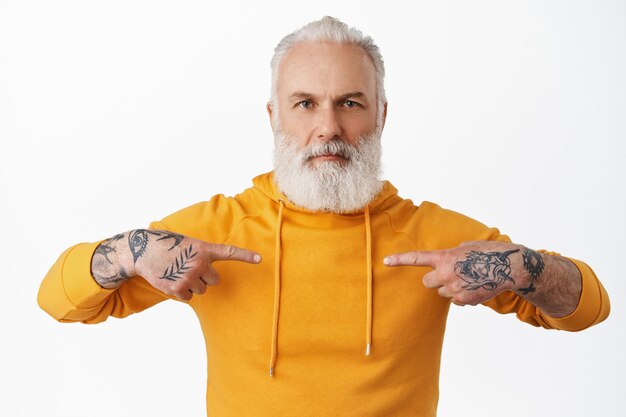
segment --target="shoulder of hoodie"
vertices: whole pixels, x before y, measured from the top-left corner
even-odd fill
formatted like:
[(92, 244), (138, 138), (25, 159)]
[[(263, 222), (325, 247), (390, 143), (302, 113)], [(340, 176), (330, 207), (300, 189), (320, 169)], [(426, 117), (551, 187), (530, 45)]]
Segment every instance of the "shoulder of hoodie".
[(220, 194), (212, 196), (209, 200), (196, 203), (175, 212), (165, 217), (162, 220), (150, 223), (150, 229), (158, 229), (167, 230), (205, 241), (220, 242), (226, 240), (231, 233), (244, 219), (259, 215), (263, 208), (263, 202), (268, 199), (261, 196), (258, 190), (251, 187), (234, 196), (227, 196)]
[(487, 226), (481, 222), (455, 211), (442, 207), (434, 202), (424, 201), (417, 206), (409, 199), (402, 199), (394, 204), (381, 210), (389, 217), (390, 225), (394, 231), (406, 234), (415, 243), (419, 250), (436, 250), (454, 247), (465, 241), (480, 240), (487, 240), (510, 241), (509, 237), (500, 233), (499, 229)]

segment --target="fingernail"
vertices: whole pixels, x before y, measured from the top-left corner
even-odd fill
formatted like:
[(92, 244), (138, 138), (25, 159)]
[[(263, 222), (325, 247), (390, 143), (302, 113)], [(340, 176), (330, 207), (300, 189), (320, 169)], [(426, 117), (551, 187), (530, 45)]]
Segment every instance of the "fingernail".
[(258, 254), (254, 255), (254, 258), (253, 258), (256, 263), (259, 263), (261, 260), (261, 256)]
[(383, 261), (384, 264), (387, 265), (391, 265), (392, 261), (390, 257), (385, 257)]

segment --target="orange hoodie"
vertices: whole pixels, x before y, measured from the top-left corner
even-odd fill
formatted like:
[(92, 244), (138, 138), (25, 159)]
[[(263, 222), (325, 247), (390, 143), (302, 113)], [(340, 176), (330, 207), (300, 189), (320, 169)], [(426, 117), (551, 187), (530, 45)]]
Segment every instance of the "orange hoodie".
[[(222, 262), (214, 264), (223, 281), (202, 295), (195, 295), (189, 303), (198, 316), (205, 338), (207, 357), (207, 408), (209, 416), (435, 416), (438, 398), (438, 379), (443, 338), (450, 302), (422, 284), (422, 275), (430, 269), (411, 267), (388, 268), (383, 265), (384, 256), (397, 252), (451, 248), (466, 240), (492, 240), (509, 241), (508, 237), (470, 218), (425, 201), (419, 206), (399, 197), (395, 188), (387, 181), (380, 195), (362, 211), (349, 214), (312, 213), (290, 203), (277, 189), (270, 173), (255, 177), (253, 187), (234, 197), (214, 196), (211, 200), (190, 206), (150, 225), (153, 229), (169, 230), (209, 242), (231, 244), (262, 253), (263, 263)], [(102, 322), (109, 316), (124, 317), (169, 298), (139, 277), (131, 278), (115, 291), (101, 288), (90, 275), (91, 258), (99, 242), (77, 244), (63, 253), (42, 282), (38, 299), (40, 306), (58, 321)], [(609, 297), (591, 269), (581, 261), (573, 260), (582, 273), (583, 283), (580, 304), (571, 315), (558, 319), (549, 317), (511, 291), (504, 292), (484, 304), (501, 313), (516, 312), (519, 319), (536, 326), (577, 331), (604, 320), (609, 312)]]

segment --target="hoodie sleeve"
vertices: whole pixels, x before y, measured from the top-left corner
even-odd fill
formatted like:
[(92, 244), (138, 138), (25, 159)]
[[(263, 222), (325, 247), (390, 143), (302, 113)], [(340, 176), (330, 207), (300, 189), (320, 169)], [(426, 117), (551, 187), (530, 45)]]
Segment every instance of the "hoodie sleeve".
[[(535, 326), (540, 326), (547, 329), (554, 329), (572, 331), (580, 331), (603, 321), (608, 317), (610, 310), (610, 304), (607, 292), (591, 268), (583, 262), (572, 258), (564, 257), (574, 263), (581, 273), (582, 289), (577, 307), (570, 315), (560, 318), (553, 318), (525, 299), (514, 292), (507, 290), (482, 304), (501, 314), (515, 313), (520, 320)], [(476, 240), (493, 240), (511, 242), (508, 236), (502, 234), (495, 228), (487, 229), (486, 236)], [(562, 256), (558, 253), (545, 250), (537, 250), (539, 252), (553, 256)]]
[[(549, 329), (555, 329), (571, 331), (579, 331), (601, 322), (608, 317), (610, 310), (610, 304), (607, 292), (591, 268), (580, 260), (564, 257), (574, 263), (581, 273), (582, 281), (582, 290), (577, 307), (570, 315), (560, 318), (551, 317), (522, 297), (511, 291), (505, 291), (482, 304), (502, 314), (515, 313), (520, 320), (535, 326), (539, 326)], [(491, 240), (511, 243), (511, 239), (496, 228), (490, 228), (479, 222), (456, 212), (444, 209), (433, 203), (426, 202), (419, 207), (423, 211), (422, 216), (429, 220), (425, 222), (431, 231), (436, 230), (440, 233), (424, 234), (431, 237), (425, 240), (424, 247), (435, 249), (451, 248), (457, 246), (464, 241), (477, 240)], [(542, 250), (537, 251), (554, 256), (560, 256), (558, 253)]]
[[(110, 316), (122, 318), (134, 313), (139, 312), (169, 298), (177, 300), (156, 289), (140, 276), (130, 278), (117, 289), (107, 289), (100, 287), (91, 274), (91, 259), (101, 241), (90, 243), (81, 243), (68, 248), (52, 266), (41, 283), (37, 299), (40, 307), (55, 319), (61, 322), (72, 322), (95, 323), (104, 321)], [(228, 235), (234, 224), (243, 216), (241, 206), (233, 199), (220, 194), (213, 197), (208, 201), (198, 203), (173, 213), (159, 221), (151, 222), (148, 229), (171, 231), (208, 242), (222, 242)]]
[[(591, 268), (583, 262), (576, 259), (564, 257), (574, 263), (580, 272), (582, 280), (582, 289), (578, 304), (575, 310), (567, 316), (560, 318), (551, 317), (520, 296), (511, 291), (505, 291), (483, 304), (502, 314), (515, 312), (519, 319), (530, 324), (548, 329), (555, 329), (571, 331), (580, 331), (599, 323), (606, 319), (610, 312), (610, 302), (607, 292)], [(556, 253), (540, 249), (539, 252), (554, 256), (561, 256)]]
[(56, 320), (62, 322), (80, 322), (93, 324), (104, 321), (110, 316), (121, 318), (143, 310), (168, 298), (166, 294), (152, 287), (149, 283), (139, 276), (133, 277), (116, 289), (109, 289), (103, 288), (96, 282), (91, 273), (91, 262), (93, 254), (101, 241), (91, 243), (79, 243), (64, 251), (45, 276), (40, 286), (37, 299), (40, 307)]

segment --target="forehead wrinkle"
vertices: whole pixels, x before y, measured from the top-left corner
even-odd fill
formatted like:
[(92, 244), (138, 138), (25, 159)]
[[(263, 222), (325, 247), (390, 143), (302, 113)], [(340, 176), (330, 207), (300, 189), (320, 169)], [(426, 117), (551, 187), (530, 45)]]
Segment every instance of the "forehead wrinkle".
[[(273, 92), (279, 97), (281, 89), (284, 98), (291, 98), (288, 91), (310, 92), (309, 86), (305, 84), (293, 84), (292, 74), (296, 74), (297, 81), (312, 82), (314, 87), (319, 85), (329, 87), (328, 81), (332, 80), (335, 85), (335, 92), (340, 93), (344, 86), (343, 92), (348, 92), (352, 90), (367, 91), (366, 99), (375, 101), (378, 94), (376, 68), (371, 58), (361, 46), (349, 43), (339, 42), (315, 41), (300, 41), (285, 52), (276, 70), (276, 76)], [(373, 81), (375, 91), (369, 92), (369, 81)], [(346, 78), (346, 73), (351, 74)], [(371, 75), (372, 80), (367, 79)], [(286, 79), (290, 80), (285, 83)]]

